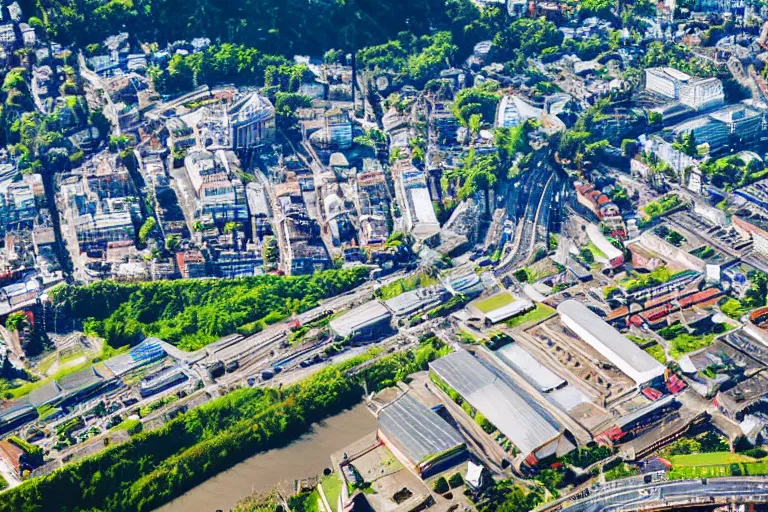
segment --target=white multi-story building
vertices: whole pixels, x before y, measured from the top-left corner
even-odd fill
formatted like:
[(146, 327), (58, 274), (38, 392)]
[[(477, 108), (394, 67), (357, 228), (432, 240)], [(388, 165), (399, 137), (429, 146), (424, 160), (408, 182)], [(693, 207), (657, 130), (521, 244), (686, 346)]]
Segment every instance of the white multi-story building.
[(658, 68), (648, 68), (645, 70), (646, 90), (671, 99), (679, 99), (681, 87), (691, 79), (690, 75), (670, 67), (660, 67)]
[(722, 82), (716, 78), (708, 78), (706, 79), (694, 79), (683, 85), (680, 90), (680, 101), (681, 103), (697, 110), (707, 109), (717, 107), (724, 104), (724, 94)]
[(673, 100), (678, 100), (683, 104), (697, 110), (713, 108), (724, 104), (724, 94), (722, 82), (716, 78), (694, 78), (687, 74), (676, 69), (668, 67), (650, 68), (645, 70), (646, 83), (645, 90)]
[(260, 94), (253, 92), (235, 101), (228, 111), (229, 118), (230, 140), (233, 149), (245, 149), (273, 139), (275, 134), (275, 112), (270, 100)]
[(247, 203), (243, 184), (230, 170), (227, 155), (223, 150), (217, 151), (215, 155), (207, 150), (197, 148), (189, 151), (185, 159), (185, 167), (196, 195), (195, 215), (197, 218), (210, 215), (215, 223), (220, 224), (231, 221), (239, 221), (243, 222), (247, 220)]

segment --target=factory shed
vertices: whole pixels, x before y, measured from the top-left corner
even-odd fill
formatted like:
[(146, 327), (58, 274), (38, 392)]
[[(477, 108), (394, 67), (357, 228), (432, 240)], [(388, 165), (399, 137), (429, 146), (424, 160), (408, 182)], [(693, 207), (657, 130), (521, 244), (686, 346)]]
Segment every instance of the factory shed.
[(574, 300), (566, 300), (559, 305), (557, 309), (563, 323), (583, 340), (615, 366), (639, 385), (647, 383), (664, 374), (665, 367), (631, 341), (608, 324), (583, 304)]
[(497, 351), (497, 354), (502, 361), (512, 368), (527, 381), (541, 392), (546, 393), (565, 386), (568, 383), (549, 369), (533, 356), (524, 348), (515, 342), (506, 345)]
[(457, 431), (435, 412), (405, 392), (384, 407), (379, 413), (378, 437), (397, 455), (415, 469), (423, 478), (454, 465), (466, 455), (466, 446)]
[(353, 337), (357, 339), (373, 339), (389, 331), (389, 324), (392, 314), (381, 301), (371, 301), (352, 309), (346, 313), (330, 321), (329, 325), (334, 334), (339, 338)]
[(115, 376), (121, 376), (137, 369), (145, 365), (162, 360), (167, 355), (161, 341), (157, 338), (147, 338), (127, 353), (116, 356), (105, 361), (104, 364), (108, 370), (112, 372)]
[(524, 299), (517, 299), (517, 300), (489, 312), (485, 313), (486, 322), (491, 325), (501, 322), (508, 319), (522, 314), (535, 308), (535, 305), (530, 300)]
[(572, 447), (563, 437), (563, 430), (559, 424), (535, 402), (534, 398), (518, 388), (513, 388), (469, 353), (462, 350), (450, 354), (430, 363), (430, 368), (439, 379), (462, 396), (469, 405), (484, 416), (520, 450), (520, 458), (529, 465), (533, 465), (540, 460), (559, 453), (559, 448)]
[(412, 314), (438, 305), (448, 299), (450, 295), (444, 287), (440, 285), (435, 285), (402, 293), (390, 299), (385, 302), (387, 308), (394, 314), (398, 316), (403, 316)]

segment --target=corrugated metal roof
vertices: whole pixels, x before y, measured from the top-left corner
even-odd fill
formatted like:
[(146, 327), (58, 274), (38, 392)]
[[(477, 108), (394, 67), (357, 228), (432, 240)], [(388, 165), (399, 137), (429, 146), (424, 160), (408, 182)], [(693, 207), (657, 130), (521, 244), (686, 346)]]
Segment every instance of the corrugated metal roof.
[(451, 387), (455, 390), (474, 408), (482, 414), (492, 423), (526, 456), (561, 435), (561, 428), (552, 418), (547, 416), (528, 394), (519, 389), (514, 389), (469, 353), (463, 350), (452, 353), (429, 364), (431, 369)]
[(497, 351), (497, 355), (506, 363), (518, 372), (540, 391), (545, 392), (555, 389), (566, 383), (565, 380), (557, 375), (530, 354), (530, 353), (517, 343), (510, 343)]
[(379, 427), (387, 438), (415, 465), (431, 456), (445, 452), (463, 444), (463, 440), (453, 427), (452, 427), (436, 413), (407, 394), (403, 394), (384, 408), (379, 412)]
[(378, 301), (371, 301), (351, 310), (335, 319), (331, 320), (330, 326), (339, 336), (344, 337), (348, 336), (357, 331), (388, 319), (392, 315), (382, 302)]

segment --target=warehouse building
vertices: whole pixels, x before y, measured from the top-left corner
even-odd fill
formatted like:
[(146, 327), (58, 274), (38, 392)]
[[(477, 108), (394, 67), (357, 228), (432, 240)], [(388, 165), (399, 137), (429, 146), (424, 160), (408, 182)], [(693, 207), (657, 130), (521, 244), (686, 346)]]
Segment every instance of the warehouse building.
[(450, 354), (430, 363), (430, 369), (443, 383), (457, 392), (476, 411), (483, 415), (505, 436), (517, 447), (521, 454), (512, 462), (518, 467), (523, 464), (534, 466), (538, 461), (554, 455), (563, 455), (575, 448), (564, 436), (564, 429), (529, 395), (521, 389), (504, 380), (466, 351), (461, 350)]
[(352, 309), (344, 314), (330, 321), (329, 325), (331, 330), (337, 338), (345, 339), (350, 338), (356, 341), (367, 341), (379, 338), (391, 330), (390, 323), (391, 317), (391, 313), (381, 301), (371, 301)]
[(409, 315), (435, 307), (445, 301), (450, 297), (450, 293), (441, 285), (436, 285), (405, 292), (385, 302), (387, 308), (391, 310), (394, 315), (401, 316)]
[(435, 412), (406, 393), (399, 396), (380, 411), (378, 417), (378, 437), (405, 465), (409, 465), (424, 478), (453, 466), (466, 457), (466, 446), (457, 431)]
[(557, 310), (564, 325), (572, 331), (615, 366), (639, 385), (647, 383), (664, 374), (665, 367), (608, 324), (583, 304), (574, 300), (566, 300), (558, 306)]

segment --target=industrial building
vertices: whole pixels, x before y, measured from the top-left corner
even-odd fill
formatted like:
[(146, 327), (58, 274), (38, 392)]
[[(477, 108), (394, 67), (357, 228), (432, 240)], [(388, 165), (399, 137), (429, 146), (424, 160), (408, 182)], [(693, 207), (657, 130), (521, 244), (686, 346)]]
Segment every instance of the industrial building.
[(669, 395), (661, 399), (637, 410), (631, 412), (620, 417), (606, 430), (595, 437), (595, 440), (600, 443), (611, 446), (620, 442), (625, 442), (639, 435), (653, 427), (653, 425), (674, 411), (680, 408), (680, 404), (674, 395)]
[(673, 128), (672, 132), (675, 137), (692, 133), (697, 144), (707, 144), (713, 149), (721, 147), (727, 144), (729, 139), (729, 131), (727, 126), (721, 121), (708, 116), (704, 116), (690, 120), (680, 124)]
[(665, 367), (641, 349), (634, 343), (608, 324), (583, 304), (575, 300), (566, 300), (559, 305), (557, 310), (563, 323), (584, 341), (635, 382), (638, 386), (647, 383), (664, 374)]
[[(484, 320), (487, 325), (493, 325), (508, 319), (525, 313), (535, 308), (535, 304), (531, 300), (523, 298), (511, 296), (508, 292), (503, 292), (487, 299), (479, 301), (473, 304), (473, 307)], [(500, 299), (499, 306), (489, 310), (484, 310), (479, 305), (486, 302)]]
[(405, 292), (385, 302), (386, 306), (397, 316), (406, 316), (438, 305), (447, 299), (450, 295), (442, 285), (437, 285)]
[(758, 111), (741, 103), (727, 106), (701, 117), (696, 118), (673, 127), (672, 132), (675, 137), (685, 134), (692, 133), (697, 144), (707, 143), (713, 152), (729, 144), (742, 145), (759, 141), (763, 131), (764, 115)]
[(461, 350), (438, 359), (429, 365), (432, 372), (448, 386), (454, 390), (475, 410), (484, 416), (517, 447), (520, 453), (515, 462), (518, 467), (524, 463), (530, 466), (535, 465), (538, 461), (554, 455), (562, 455), (572, 450), (574, 446), (564, 438), (564, 429), (529, 395), (517, 386), (513, 387), (466, 351)]
[(378, 430), (377, 435), (403, 463), (410, 466), (424, 478), (454, 465), (467, 455), (466, 446), (457, 431), (436, 413), (406, 393), (401, 395), (381, 409), (378, 415)]
[(310, 135), (310, 140), (316, 145), (324, 149), (345, 149), (351, 147), (353, 136), (353, 127), (348, 112), (335, 107), (323, 113), (322, 127)]
[(144, 366), (162, 360), (167, 354), (161, 342), (158, 338), (147, 338), (127, 353), (116, 356), (105, 361), (104, 364), (114, 375), (119, 377)]
[(352, 338), (356, 341), (364, 341), (374, 339), (380, 337), (390, 330), (391, 313), (381, 301), (370, 301), (357, 307), (330, 321), (329, 325), (331, 330), (337, 338)]
[(543, 393), (548, 393), (552, 391), (566, 386), (567, 382), (543, 364), (517, 342), (513, 342), (504, 346), (497, 351), (497, 355), (501, 360), (512, 368), (533, 386)]
[(139, 383), (139, 392), (142, 397), (147, 397), (165, 390), (187, 381), (188, 377), (184, 371), (178, 366), (164, 369), (159, 372), (146, 377)]
[(407, 230), (413, 234), (418, 240), (426, 240), (440, 232), (440, 226), (433, 207), (425, 173), (414, 166), (409, 160), (400, 159), (395, 162), (393, 169), (398, 196), (405, 207), (403, 214), (405, 218)]

